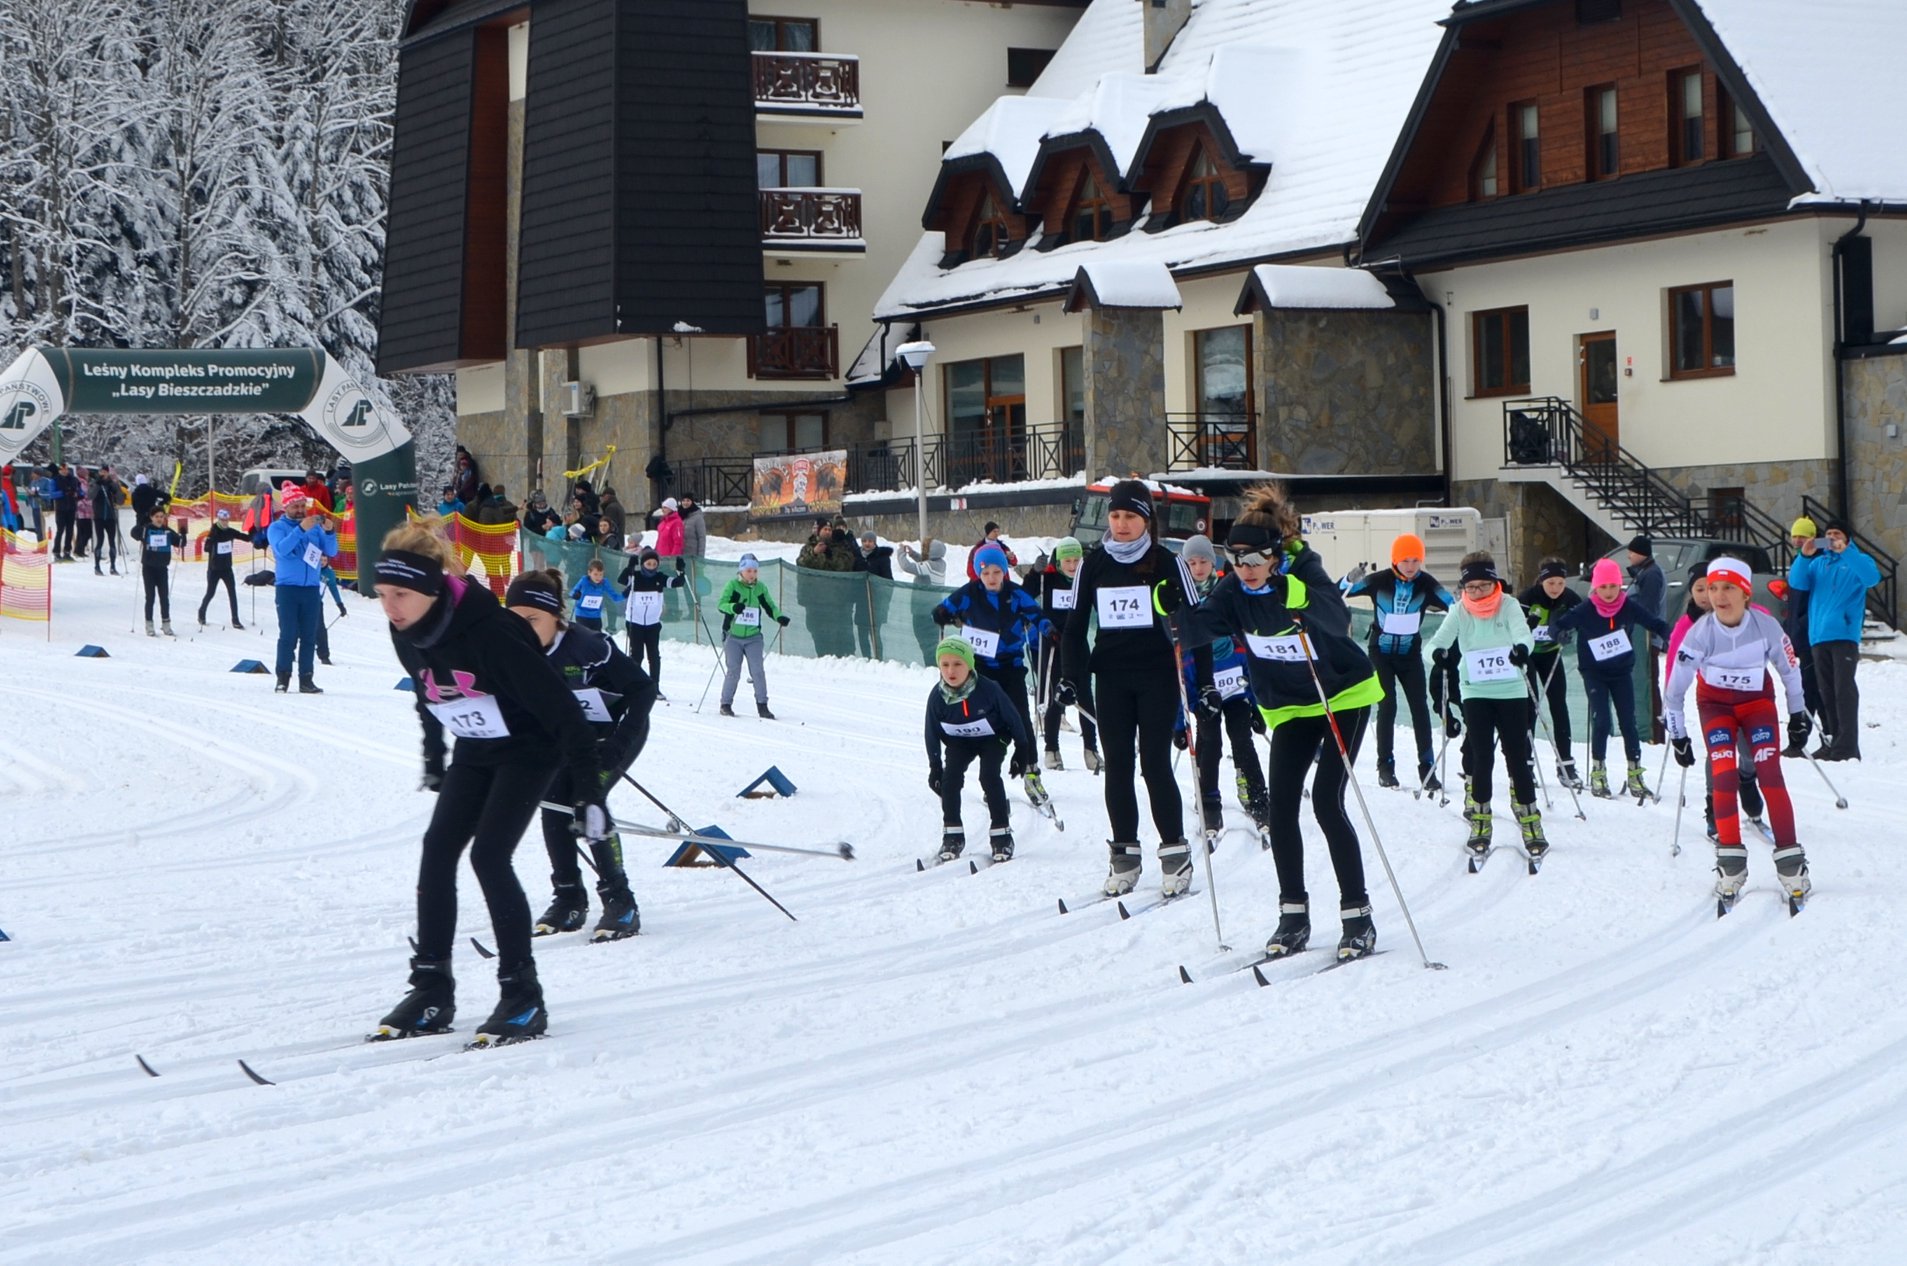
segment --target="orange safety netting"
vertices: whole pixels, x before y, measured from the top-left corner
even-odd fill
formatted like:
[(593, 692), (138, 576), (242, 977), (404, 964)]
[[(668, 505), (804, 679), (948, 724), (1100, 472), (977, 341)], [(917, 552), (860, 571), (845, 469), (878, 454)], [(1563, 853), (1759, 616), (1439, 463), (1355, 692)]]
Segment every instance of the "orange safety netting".
[(410, 520), (422, 524), (453, 547), (459, 562), (472, 578), (484, 581), (501, 599), (516, 573), (516, 523), (480, 524), (459, 514), (447, 516), (420, 515), (413, 509), (408, 512)]
[(0, 617), (34, 621), (50, 621), (52, 557), (47, 541), (28, 542), (11, 531), (0, 532)]

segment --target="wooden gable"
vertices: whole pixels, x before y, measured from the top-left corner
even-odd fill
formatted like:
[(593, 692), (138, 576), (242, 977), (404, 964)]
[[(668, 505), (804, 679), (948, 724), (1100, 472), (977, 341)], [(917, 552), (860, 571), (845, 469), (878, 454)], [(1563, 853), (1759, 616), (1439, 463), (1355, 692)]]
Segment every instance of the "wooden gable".
[(1202, 152), (1210, 157), (1221, 178), (1230, 205), (1220, 221), (1235, 219), (1263, 187), (1269, 166), (1242, 163), (1228, 134), (1214, 128), (1211, 121), (1199, 117), (1176, 122), (1161, 121), (1149, 131), (1133, 162), (1133, 185), (1151, 196), (1152, 223), (1160, 227), (1179, 222), (1178, 210), (1193, 173), (1195, 158)]
[(1023, 204), (1049, 238), (1060, 239), (1067, 233), (1067, 221), (1082, 187), (1090, 177), (1113, 209), (1114, 235), (1129, 226), (1142, 199), (1125, 190), (1118, 174), (1103, 155), (1103, 147), (1081, 141), (1041, 156)]

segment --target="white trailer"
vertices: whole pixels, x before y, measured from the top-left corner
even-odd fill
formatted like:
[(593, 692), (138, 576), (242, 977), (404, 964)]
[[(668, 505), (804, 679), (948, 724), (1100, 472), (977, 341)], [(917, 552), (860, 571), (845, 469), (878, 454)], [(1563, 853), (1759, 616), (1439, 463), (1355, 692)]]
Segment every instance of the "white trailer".
[(1373, 572), (1390, 567), (1392, 542), (1401, 534), (1414, 533), (1425, 542), (1425, 568), (1449, 587), (1455, 585), (1461, 557), (1479, 547), (1484, 527), (1480, 512), (1472, 507), (1354, 510), (1303, 515), (1302, 529), (1307, 545), (1318, 552), (1332, 577), (1341, 577), (1361, 565)]

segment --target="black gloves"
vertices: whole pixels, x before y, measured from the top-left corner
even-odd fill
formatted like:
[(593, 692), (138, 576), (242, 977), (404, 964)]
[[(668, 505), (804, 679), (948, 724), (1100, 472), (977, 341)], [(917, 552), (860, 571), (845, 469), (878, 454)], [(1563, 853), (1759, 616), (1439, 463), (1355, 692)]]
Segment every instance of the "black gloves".
[(1250, 711), (1249, 718), (1251, 727), (1254, 733), (1261, 736), (1267, 734), (1267, 727), (1262, 710), (1254, 706)]
[(1527, 647), (1518, 644), (1512, 646), (1509, 653), (1509, 659), (1512, 664), (1520, 668), (1525, 666), (1529, 663), (1530, 653)]
[(682, 572), (678, 571), (669, 581), (667, 587), (674, 588), (680, 588), (685, 586), (686, 582), (686, 577)]
[(1452, 656), (1450, 647), (1440, 647), (1432, 651), (1432, 662), (1434, 667), (1440, 668), (1450, 662)]
[(1459, 714), (1455, 709), (1449, 709), (1444, 712), (1444, 732), (1447, 739), (1456, 739), (1462, 735), (1463, 727)]
[(1173, 745), (1178, 751), (1187, 751), (1189, 747), (1189, 732), (1184, 729), (1179, 729), (1174, 732)]
[(1163, 580), (1154, 588), (1154, 599), (1159, 610), (1168, 615), (1176, 613), (1182, 605), (1182, 595), (1179, 587)]
[(937, 795), (941, 793), (942, 776), (943, 772), (940, 768), (934, 768), (929, 771), (928, 782), (930, 789)]
[(790, 624), (790, 618), (784, 614), (776, 617), (777, 624), (784, 628)]
[(439, 791), (443, 780), (443, 774), (441, 770), (427, 768), (420, 779), (419, 790), (433, 792)]
[(1055, 691), (1055, 699), (1061, 706), (1073, 706), (1079, 701), (1079, 692), (1072, 681), (1062, 680), (1057, 685)]
[(958, 618), (951, 612), (941, 607), (936, 607), (932, 614), (933, 622), (938, 626), (943, 627), (958, 623)]
[(1691, 740), (1687, 736), (1671, 739), (1671, 745), (1677, 765), (1684, 768), (1693, 767), (1695, 760)]
[(1198, 709), (1211, 717), (1221, 716), (1223, 703), (1220, 693), (1215, 685), (1208, 685), (1200, 689), (1198, 700)]
[(1031, 752), (1024, 749), (1015, 749), (1009, 764), (1009, 774), (1013, 777), (1022, 777), (1037, 770), (1037, 761)]
[(1809, 715), (1804, 711), (1792, 714), (1788, 721), (1788, 732), (1790, 752), (1785, 754), (1799, 756), (1804, 752), (1805, 745), (1813, 731), (1813, 724)]

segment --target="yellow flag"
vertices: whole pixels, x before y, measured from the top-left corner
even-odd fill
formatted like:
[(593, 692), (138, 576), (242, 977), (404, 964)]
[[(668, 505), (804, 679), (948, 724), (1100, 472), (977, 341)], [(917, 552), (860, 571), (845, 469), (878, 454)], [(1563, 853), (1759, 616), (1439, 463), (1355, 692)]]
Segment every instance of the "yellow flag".
[(175, 460), (175, 470), (168, 491), (168, 496), (170, 497), (176, 494), (176, 490), (182, 473), (182, 461)]

